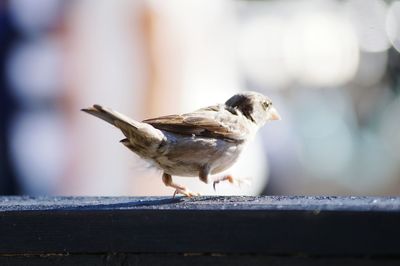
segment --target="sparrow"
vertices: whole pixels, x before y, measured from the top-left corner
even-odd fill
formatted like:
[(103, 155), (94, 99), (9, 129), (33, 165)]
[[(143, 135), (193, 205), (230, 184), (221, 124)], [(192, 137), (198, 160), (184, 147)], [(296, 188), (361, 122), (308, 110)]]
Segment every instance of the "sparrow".
[[(165, 185), (175, 189), (174, 195), (181, 194), (190, 197), (200, 195), (174, 182), (171, 176), (180, 176), (197, 177), (205, 183), (209, 183), (210, 175), (218, 174), (232, 166), (237, 160), (241, 152), (248, 142), (252, 139), (259, 128), (269, 121), (281, 119), (277, 111), (269, 98), (257, 92), (248, 91), (236, 94), (230, 98), (223, 104), (212, 105), (192, 112), (179, 115), (169, 115), (143, 120), (142, 122), (136, 121), (116, 111), (96, 104), (91, 107), (81, 110), (103, 120), (120, 129), (125, 137), (120, 142), (133, 152), (157, 168), (163, 171), (162, 180)], [(222, 181), (228, 181), (234, 184), (235, 180), (230, 174), (213, 179), (213, 186)]]

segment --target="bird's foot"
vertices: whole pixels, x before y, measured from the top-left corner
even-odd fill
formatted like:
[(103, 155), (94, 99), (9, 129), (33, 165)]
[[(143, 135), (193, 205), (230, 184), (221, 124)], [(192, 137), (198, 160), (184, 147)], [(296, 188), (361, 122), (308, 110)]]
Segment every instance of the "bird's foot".
[(173, 197), (174, 199), (177, 194), (183, 194), (185, 196), (190, 198), (194, 196), (200, 196), (200, 194), (196, 192), (191, 191), (185, 187), (181, 187), (183, 188), (176, 188), (176, 189), (173, 195)]
[(227, 181), (232, 184), (239, 186), (239, 187), (243, 185), (248, 185), (250, 184), (250, 180), (247, 178), (243, 178), (241, 179), (232, 177), (231, 175), (227, 175), (218, 178), (214, 180), (213, 185), (214, 190), (216, 190), (216, 184), (217, 184), (223, 181)]
[(201, 194), (194, 192), (193, 192), (188, 189), (184, 186), (174, 183), (170, 174), (164, 173), (163, 174), (162, 179), (164, 183), (167, 187), (171, 187), (176, 189), (173, 195), (173, 197), (174, 199), (177, 194), (182, 194), (187, 197), (199, 196)]

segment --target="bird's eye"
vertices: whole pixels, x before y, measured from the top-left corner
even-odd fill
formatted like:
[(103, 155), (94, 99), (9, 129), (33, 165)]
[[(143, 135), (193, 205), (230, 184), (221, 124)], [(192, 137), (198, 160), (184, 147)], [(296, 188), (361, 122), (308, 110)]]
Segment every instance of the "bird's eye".
[(269, 108), (269, 107), (271, 103), (266, 101), (264, 101), (263, 104), (263, 108), (265, 109)]

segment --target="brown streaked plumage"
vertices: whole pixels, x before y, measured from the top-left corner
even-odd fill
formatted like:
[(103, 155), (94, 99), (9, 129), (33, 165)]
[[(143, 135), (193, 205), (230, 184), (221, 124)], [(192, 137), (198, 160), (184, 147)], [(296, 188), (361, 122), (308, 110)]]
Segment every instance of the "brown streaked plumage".
[[(225, 170), (234, 164), (246, 143), (256, 132), (262, 126), (268, 121), (280, 119), (279, 115), (269, 99), (263, 95), (255, 92), (242, 92), (233, 96), (224, 104), (210, 106), (193, 112), (180, 115), (170, 115), (146, 120), (139, 122), (131, 119), (113, 110), (97, 105), (81, 110), (104, 120), (120, 129), (125, 136), (121, 143), (144, 159), (163, 171), (163, 181), (165, 185), (175, 188), (175, 194), (179, 193), (190, 197), (199, 194), (190, 191), (186, 187), (176, 184), (172, 180), (172, 175), (183, 176), (198, 176), (203, 182), (208, 183), (209, 174), (216, 174)], [(228, 176), (217, 179), (213, 185), (223, 180), (233, 181), (232, 177)]]

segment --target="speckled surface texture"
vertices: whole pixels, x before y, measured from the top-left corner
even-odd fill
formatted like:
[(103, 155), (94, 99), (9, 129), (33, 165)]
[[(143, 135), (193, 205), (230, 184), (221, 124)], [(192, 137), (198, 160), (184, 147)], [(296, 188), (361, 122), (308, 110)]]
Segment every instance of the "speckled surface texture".
[(283, 210), (318, 211), (351, 211), (400, 212), (400, 197), (328, 197), (320, 196), (316, 197), (306, 196), (276, 196), (244, 197), (236, 196), (232, 197), (212, 196), (203, 196), (191, 198), (178, 197), (174, 198), (170, 197), (0, 197), (0, 212), (17, 211), (62, 210), (132, 210), (143, 209), (176, 210), (187, 209), (200, 210), (247, 210)]

